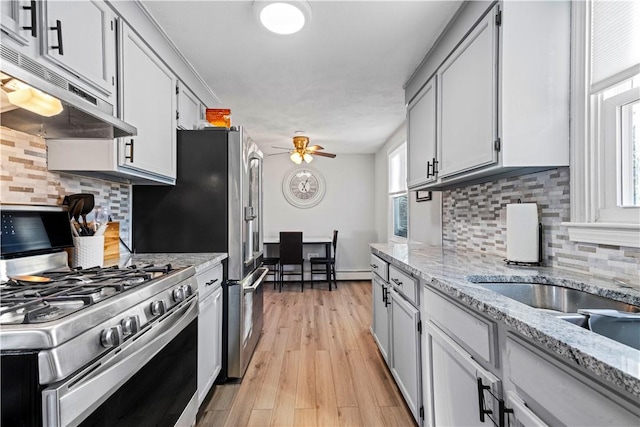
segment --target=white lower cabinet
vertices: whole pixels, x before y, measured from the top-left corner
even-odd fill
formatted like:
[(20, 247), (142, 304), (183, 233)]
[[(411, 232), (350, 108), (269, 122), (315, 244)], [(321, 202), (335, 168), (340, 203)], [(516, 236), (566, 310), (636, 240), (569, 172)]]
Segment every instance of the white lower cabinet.
[(513, 410), (513, 414), (507, 414), (512, 425), (616, 426), (640, 426), (640, 408), (635, 404), (615, 395), (588, 377), (565, 366), (554, 358), (548, 356), (533, 346), (514, 336), (507, 338), (506, 343), (504, 375), (507, 401), (506, 407)]
[(436, 326), (430, 324), (425, 327), (425, 346), (430, 355), (426, 369), (428, 407), (428, 426), (493, 426), (492, 417), (498, 425), (498, 418), (494, 415), (499, 413), (497, 401), (492, 395), (499, 397), (501, 392), (501, 380), (474, 361), (471, 355), (464, 350)]
[(200, 301), (199, 302), (198, 333), (198, 367), (197, 380), (198, 406), (202, 403), (221, 370), (222, 362), (222, 334), (223, 292), (221, 284), (222, 278), (222, 265), (218, 264), (211, 269), (205, 271), (196, 276), (198, 283)]
[(388, 293), (391, 304), (391, 319), (390, 323), (391, 327), (390, 366), (392, 374), (398, 385), (415, 420), (420, 424), (422, 406), (421, 385), (420, 328), (420, 311), (408, 302), (392, 288)]
[(390, 363), (389, 356), (389, 341), (390, 335), (389, 326), (389, 310), (388, 291), (389, 285), (375, 275), (372, 282), (373, 286), (372, 294), (373, 298), (373, 311), (372, 332), (378, 346), (383, 357), (388, 364)]

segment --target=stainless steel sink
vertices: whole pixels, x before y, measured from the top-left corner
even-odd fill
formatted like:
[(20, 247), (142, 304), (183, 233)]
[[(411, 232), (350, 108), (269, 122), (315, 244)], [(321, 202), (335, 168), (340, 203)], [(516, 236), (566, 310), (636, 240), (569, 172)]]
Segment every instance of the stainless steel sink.
[(591, 314), (577, 312), (586, 309), (608, 309), (620, 312), (635, 313), (640, 313), (640, 307), (578, 290), (555, 285), (531, 283), (497, 283), (475, 283), (478, 285), (502, 295), (543, 311), (624, 344), (640, 349), (640, 314), (631, 316), (623, 315), (619, 317), (602, 316)]
[(577, 313), (578, 309), (593, 308), (600, 308), (611, 309), (630, 312), (640, 312), (640, 307), (585, 292), (578, 290), (555, 285), (528, 283), (476, 283), (478, 285), (515, 300), (535, 308), (564, 313)]

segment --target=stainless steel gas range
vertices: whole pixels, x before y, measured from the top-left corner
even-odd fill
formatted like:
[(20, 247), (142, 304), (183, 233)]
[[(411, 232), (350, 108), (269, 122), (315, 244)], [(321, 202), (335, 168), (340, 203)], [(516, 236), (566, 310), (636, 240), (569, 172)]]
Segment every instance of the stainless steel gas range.
[(197, 287), (193, 267), (174, 268), (170, 265), (142, 265), (122, 267), (68, 269), (66, 253), (62, 249), (72, 241), (67, 214), (63, 209), (55, 207), (2, 206), (2, 259), (0, 263), (0, 317), (1, 425), (88, 426), (138, 425), (158, 426), (193, 425), (197, 411)]

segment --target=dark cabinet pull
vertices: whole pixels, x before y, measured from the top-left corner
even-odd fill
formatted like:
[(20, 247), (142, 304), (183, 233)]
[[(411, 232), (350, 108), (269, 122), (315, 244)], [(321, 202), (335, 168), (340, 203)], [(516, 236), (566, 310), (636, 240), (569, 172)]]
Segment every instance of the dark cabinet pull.
[(33, 38), (37, 37), (37, 19), (36, 2), (37, 1), (33, 0), (30, 2), (30, 6), (22, 6), (23, 11), (24, 10), (30, 10), (31, 26), (23, 26), (22, 29), (25, 30), (31, 30), (31, 34)]
[(214, 283), (218, 281), (217, 277), (216, 279), (212, 280), (208, 282), (206, 282), (205, 286), (209, 286), (214, 284)]
[(427, 162), (427, 170), (426, 177), (428, 178), (432, 176), (432, 174), (431, 170), (432, 166), (431, 162)]
[(127, 155), (125, 153), (125, 160), (129, 160), (132, 164), (134, 161), (134, 139), (131, 139), (130, 142), (125, 143), (125, 147), (130, 147), (129, 153), (131, 154)]
[(373, 269), (377, 269), (378, 267), (378, 266), (374, 264), (370, 264), (370, 265)]
[(439, 162), (437, 161), (435, 157), (433, 159), (432, 170), (433, 168), (432, 175), (433, 177), (437, 176), (438, 172), (437, 166)]
[[(514, 413), (514, 410), (506, 407), (504, 400), (500, 399), (499, 402), (499, 423), (498, 427), (503, 427), (506, 425), (510, 425), (510, 422), (508, 420), (508, 415)], [(505, 424), (505, 419), (507, 419), (507, 421)]]
[(392, 281), (398, 286), (402, 286), (403, 284), (403, 282), (397, 279), (393, 278), (390, 280)]
[(54, 27), (50, 27), (50, 30), (58, 32), (57, 33), (57, 39), (58, 45), (56, 46), (51, 46), (51, 49), (58, 50), (59, 55), (64, 55), (63, 45), (62, 32), (62, 25), (60, 20), (56, 20), (56, 26)]
[(389, 292), (387, 288), (383, 286), (383, 301), (386, 308), (389, 304)]
[(485, 408), (484, 403), (484, 390), (490, 390), (490, 386), (483, 385), (481, 378), (477, 378), (478, 405), (479, 409), (479, 419), (481, 422), (485, 422), (485, 415), (493, 414), (493, 411)]

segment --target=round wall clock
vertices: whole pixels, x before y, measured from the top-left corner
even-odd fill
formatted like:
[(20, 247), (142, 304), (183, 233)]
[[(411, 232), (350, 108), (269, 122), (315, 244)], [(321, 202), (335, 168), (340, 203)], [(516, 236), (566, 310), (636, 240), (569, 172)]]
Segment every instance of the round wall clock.
[(288, 202), (292, 205), (299, 208), (309, 208), (315, 206), (321, 201), (325, 194), (326, 186), (324, 178), (319, 171), (309, 167), (295, 168), (288, 172), (283, 179), (282, 186), (283, 193)]

